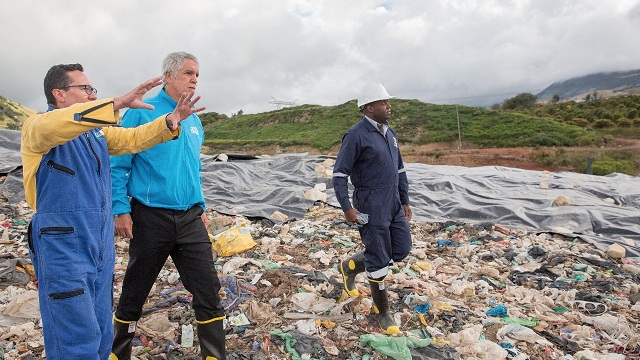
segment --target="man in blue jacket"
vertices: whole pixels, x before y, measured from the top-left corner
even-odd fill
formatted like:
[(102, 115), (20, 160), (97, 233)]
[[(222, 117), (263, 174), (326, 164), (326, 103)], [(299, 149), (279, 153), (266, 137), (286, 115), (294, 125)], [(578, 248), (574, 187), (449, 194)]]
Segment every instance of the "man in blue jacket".
[[(204, 141), (204, 130), (198, 116), (194, 114), (181, 123), (182, 130), (180, 137), (170, 143), (161, 145), (137, 154), (112, 157), (111, 162), (115, 231), (119, 236), (130, 239), (129, 260), (114, 320), (115, 335), (112, 352), (116, 359), (130, 359), (132, 343), (137, 321), (141, 318), (143, 306), (150, 291), (167, 258), (171, 256), (185, 287), (193, 296), (193, 303), (202, 358), (224, 360), (226, 356), (223, 321), (226, 316), (218, 294), (221, 287), (214, 264), (211, 244), (206, 227), (205, 201), (202, 189), (200, 151)], [(163, 88), (158, 95), (145, 101), (154, 106), (155, 110), (130, 110), (126, 112), (121, 123), (123, 127), (134, 127), (148, 122), (161, 113), (173, 108), (181, 93), (196, 90), (199, 73), (199, 64), (196, 56), (183, 52), (175, 52), (166, 56), (162, 64)]]
[[(391, 115), (391, 106), (388, 101), (391, 97), (380, 83), (368, 83), (363, 86), (358, 101), (358, 106), (364, 117), (345, 134), (333, 170), (334, 191), (347, 221), (357, 224), (365, 249), (340, 263), (339, 267), (343, 278), (346, 293), (350, 296), (358, 296), (359, 292), (355, 283), (356, 274), (366, 271), (373, 299), (374, 308), (381, 330), (387, 334), (396, 334), (401, 332), (389, 312), (389, 303), (384, 280), (388, 273), (390, 265), (403, 260), (408, 254), (412, 246), (409, 222), (413, 214), (409, 205), (408, 182), (398, 144), (397, 134), (389, 127), (388, 121)], [(354, 187), (352, 204), (349, 199), (348, 184), (349, 176)]]

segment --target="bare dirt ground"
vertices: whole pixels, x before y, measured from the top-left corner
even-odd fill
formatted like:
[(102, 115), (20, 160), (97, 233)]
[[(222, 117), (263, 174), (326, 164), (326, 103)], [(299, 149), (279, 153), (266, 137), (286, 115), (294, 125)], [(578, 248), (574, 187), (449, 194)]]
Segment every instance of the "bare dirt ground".
[[(473, 167), (478, 166), (504, 166), (536, 170), (548, 169), (530, 159), (531, 149), (482, 148), (459, 148), (455, 145), (447, 144), (432, 144), (416, 146), (406, 144), (401, 146), (402, 155), (405, 162), (413, 162), (437, 165), (453, 165)], [(340, 147), (336, 147), (324, 153), (308, 147), (298, 146), (283, 148), (272, 146), (270, 147), (248, 147), (232, 149), (226, 149), (227, 153), (238, 153), (253, 155), (275, 155), (285, 153), (308, 153), (314, 155), (327, 155), (336, 156)], [(205, 149), (206, 153), (215, 153), (219, 152), (212, 149)]]
[[(472, 167), (485, 166), (500, 166), (532, 170), (565, 171), (577, 171), (569, 167), (563, 168), (543, 165), (535, 161), (534, 154), (546, 153), (553, 154), (561, 149), (557, 148), (477, 148), (470, 144), (464, 143), (432, 143), (434, 144), (418, 145), (401, 144), (401, 150), (404, 161), (408, 163), (421, 163), (435, 165), (448, 165)], [(275, 155), (285, 153), (308, 153), (314, 155), (325, 155), (336, 156), (339, 150), (339, 145), (326, 152), (320, 152), (313, 148), (299, 146), (283, 148), (276, 146), (268, 147), (248, 147), (233, 149), (226, 149), (226, 153), (238, 153), (254, 155)], [(631, 149), (640, 150), (640, 139), (617, 139), (599, 147), (592, 147), (560, 148), (566, 152), (577, 152), (586, 153), (606, 149)], [(219, 151), (204, 149), (208, 153), (216, 153)]]
[(531, 160), (531, 156), (532, 149), (514, 148), (472, 148), (458, 147), (454, 145), (444, 144), (430, 144), (419, 146), (410, 146), (403, 149), (403, 158), (405, 162), (413, 162), (430, 164), (435, 165), (451, 165), (471, 167), (484, 166), (501, 166), (533, 170), (545, 170), (556, 171), (557, 169), (546, 167)]

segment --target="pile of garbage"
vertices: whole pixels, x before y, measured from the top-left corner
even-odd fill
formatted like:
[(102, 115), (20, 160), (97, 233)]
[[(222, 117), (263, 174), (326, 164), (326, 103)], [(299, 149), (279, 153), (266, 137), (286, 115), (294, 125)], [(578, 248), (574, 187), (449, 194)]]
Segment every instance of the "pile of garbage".
[[(414, 248), (405, 260), (394, 267), (386, 280), (394, 316), (402, 331), (400, 335), (388, 336), (381, 333), (374, 318), (369, 288), (363, 274), (356, 278), (361, 297), (344, 297), (341, 278), (337, 267), (340, 261), (362, 250), (357, 228), (345, 222), (341, 210), (317, 201), (302, 218), (276, 222), (262, 218), (250, 219), (208, 211), (212, 244), (216, 252), (216, 265), (223, 288), (220, 293), (226, 314), (227, 359), (640, 359), (640, 264), (625, 257), (624, 247), (614, 244), (605, 252), (580, 239), (552, 233), (515, 231), (496, 223), (410, 222)], [(2, 198), (0, 207), (0, 359), (42, 359), (44, 349), (33, 270), (28, 253), (25, 234), (32, 213), (25, 203), (11, 204)], [(173, 263), (169, 260), (158, 277), (139, 322), (133, 353), (136, 359), (200, 359), (191, 295), (184, 288)], [(128, 259), (128, 239), (115, 238), (117, 253), (114, 293), (117, 302)]]

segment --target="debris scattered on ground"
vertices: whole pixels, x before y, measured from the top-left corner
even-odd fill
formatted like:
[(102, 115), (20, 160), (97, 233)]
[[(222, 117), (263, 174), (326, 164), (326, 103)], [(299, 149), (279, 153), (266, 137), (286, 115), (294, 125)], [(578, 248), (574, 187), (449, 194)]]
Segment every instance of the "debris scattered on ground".
[[(302, 219), (276, 223), (263, 219), (247, 219), (209, 212), (211, 235), (219, 239), (216, 267), (223, 286), (220, 294), (228, 316), (226, 321), (228, 359), (629, 359), (640, 358), (640, 264), (626, 258), (618, 247), (605, 252), (582, 240), (557, 234), (519, 232), (494, 223), (411, 223), (414, 248), (407, 259), (393, 268), (387, 279), (393, 314), (403, 333), (396, 336), (384, 336), (377, 327), (371, 307), (370, 293), (364, 274), (356, 278), (362, 297), (344, 298), (337, 263), (362, 249), (357, 229), (346, 223), (339, 209), (317, 202)], [(32, 214), (26, 203), (11, 204), (0, 199), (0, 359), (37, 359), (42, 357), (43, 341), (37, 303), (37, 290), (26, 244), (26, 229)], [(145, 306), (134, 343), (135, 359), (199, 359), (198, 341), (190, 295), (184, 288), (173, 263), (169, 260), (161, 272)], [(114, 293), (117, 301), (128, 259), (128, 240), (115, 238), (117, 253)], [(243, 237), (241, 250), (224, 253), (225, 247)]]

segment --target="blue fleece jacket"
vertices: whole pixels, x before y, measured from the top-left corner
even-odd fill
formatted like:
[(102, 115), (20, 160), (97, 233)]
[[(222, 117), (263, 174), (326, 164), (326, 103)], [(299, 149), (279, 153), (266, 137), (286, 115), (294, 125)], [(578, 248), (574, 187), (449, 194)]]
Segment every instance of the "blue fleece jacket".
[[(181, 122), (182, 131), (177, 139), (157, 145), (145, 151), (132, 155), (111, 156), (111, 172), (113, 192), (113, 214), (117, 215), (130, 212), (130, 205), (127, 196), (134, 198), (147, 206), (176, 210), (186, 210), (197, 204), (205, 210), (205, 202), (202, 189), (200, 151), (204, 141), (204, 130), (197, 114), (193, 114)], [(134, 127), (151, 121), (160, 115), (171, 112), (177, 104), (163, 89), (156, 96), (144, 101), (154, 106), (154, 110), (140, 109), (129, 109), (124, 115), (121, 122), (122, 127)]]

